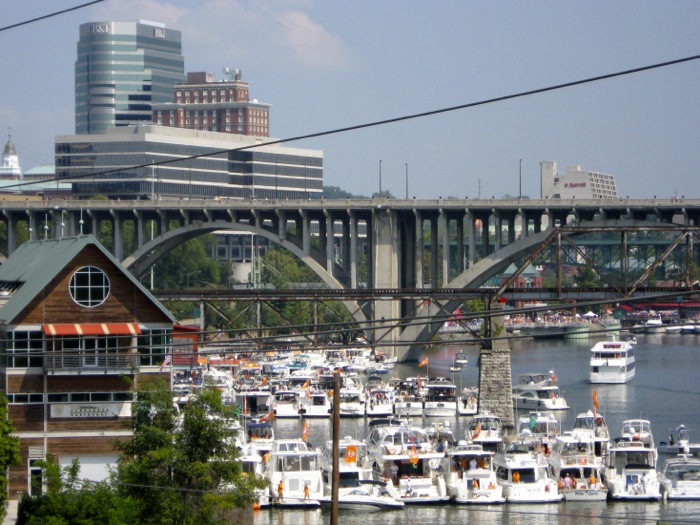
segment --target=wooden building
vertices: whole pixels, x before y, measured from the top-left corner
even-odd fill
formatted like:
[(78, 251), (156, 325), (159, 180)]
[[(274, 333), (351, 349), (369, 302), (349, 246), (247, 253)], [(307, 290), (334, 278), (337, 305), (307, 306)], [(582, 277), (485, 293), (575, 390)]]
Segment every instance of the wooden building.
[(101, 480), (107, 476), (107, 467), (117, 461), (114, 441), (131, 437), (131, 410), (135, 389), (148, 375), (170, 372), (161, 365), (169, 351), (174, 317), (90, 235), (60, 239), (28, 242), (19, 247), (0, 268), (0, 336), (4, 349), (0, 370), (0, 390), (8, 399), (9, 416), (21, 441), (22, 465), (9, 470), (10, 499), (16, 499), (24, 492), (35, 494), (42, 489), (41, 469), (35, 463), (50, 454), (62, 465), (69, 465), (75, 457), (80, 461), (82, 479)]

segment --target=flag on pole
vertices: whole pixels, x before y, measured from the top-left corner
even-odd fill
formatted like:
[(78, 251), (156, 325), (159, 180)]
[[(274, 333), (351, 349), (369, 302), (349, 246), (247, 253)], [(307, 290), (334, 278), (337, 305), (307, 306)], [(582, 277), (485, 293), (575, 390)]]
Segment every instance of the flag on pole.
[(596, 388), (595, 390), (594, 388), (592, 397), (593, 401), (593, 405), (595, 410), (598, 410), (599, 406), (598, 398)]
[(304, 422), (302, 435), (302, 439), (303, 441), (307, 441), (308, 433), (308, 422), (306, 419)]
[(166, 366), (171, 363), (171, 355), (166, 355), (160, 367), (159, 372)]
[(418, 367), (420, 367), (428, 365), (429, 361), (429, 359), (430, 358), (426, 357), (421, 361), (419, 362)]
[(357, 461), (357, 445), (347, 445), (345, 459), (346, 463), (356, 463)]

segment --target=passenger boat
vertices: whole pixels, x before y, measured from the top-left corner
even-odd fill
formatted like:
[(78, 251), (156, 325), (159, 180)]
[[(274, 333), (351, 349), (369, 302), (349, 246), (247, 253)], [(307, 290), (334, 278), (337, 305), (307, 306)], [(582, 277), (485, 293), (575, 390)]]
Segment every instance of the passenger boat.
[[(309, 507), (318, 507), (324, 496), (324, 487), (320, 465), (320, 455), (319, 451), (310, 450), (302, 439), (284, 439), (275, 441), (266, 464), (265, 475), (270, 482), (270, 497), (273, 504), (278, 506)], [(305, 496), (305, 486), (308, 487), (308, 497)], [(280, 493), (280, 483), (282, 484)]]
[(551, 452), (547, 458), (552, 474), (558, 481), (558, 487), (566, 501), (605, 501), (608, 496), (608, 490), (601, 481), (602, 458), (595, 455), (595, 445), (592, 435), (587, 433), (577, 434), (572, 431), (556, 437)]
[(325, 390), (311, 390), (302, 400), (301, 408), (300, 410), (302, 415), (307, 418), (329, 418), (332, 411), (332, 406), (331, 399)]
[(503, 441), (503, 427), (499, 416), (485, 412), (480, 414), (476, 414), (469, 422), (465, 431), (465, 438), (468, 443), (478, 444), (486, 451), (495, 453)]
[(522, 374), (518, 376), (518, 384), (513, 387), (513, 399), (515, 407), (519, 409), (564, 410), (570, 408), (561, 393), (553, 370), (548, 373)]
[(448, 494), (453, 502), (460, 504), (493, 504), (505, 502), (502, 486), (498, 484), (493, 464), (493, 453), (484, 451), (480, 445), (470, 444), (463, 440), (447, 451), (443, 463)]
[(366, 440), (370, 456), (372, 458), (377, 476), (389, 477), (394, 485), (394, 490), (405, 504), (421, 504), (445, 502), (449, 500), (443, 474), (440, 468), (444, 453), (435, 450), (425, 430), (411, 425), (389, 426), (378, 425), (372, 428)]
[(590, 365), (590, 382), (596, 384), (622, 384), (631, 381), (635, 376), (635, 358), (633, 345), (626, 341), (602, 341), (597, 343), (591, 348)]
[(494, 457), (494, 464), (498, 481), (503, 488), (503, 495), (508, 503), (535, 503), (560, 501), (563, 497), (559, 492), (556, 480), (550, 477), (548, 464), (542, 449), (541, 443), (536, 437), (526, 435), (524, 436), (516, 436), (504, 443)]
[(426, 386), (426, 393), (423, 397), (423, 416), (430, 417), (451, 417), (457, 415), (457, 387), (449, 380), (445, 378), (437, 378), (430, 380)]
[[(366, 442), (348, 436), (339, 440), (338, 452), (339, 468), (339, 481), (338, 500), (339, 508), (347, 510), (368, 511), (387, 509), (399, 509), (404, 506), (403, 502), (399, 501), (395, 492), (393, 484), (387, 482), (390, 472), (385, 480), (375, 480)], [(330, 505), (331, 499), (332, 476), (333, 470), (333, 442), (330, 440), (325, 443), (321, 453), (321, 467), (323, 480), (326, 488), (326, 494), (321, 503)]]
[(659, 482), (656, 469), (658, 456), (658, 452), (655, 446), (650, 421), (643, 419), (629, 419), (622, 422), (622, 436), (614, 439), (609, 450), (602, 470), (604, 483), (609, 487), (611, 499), (638, 500), (655, 500), (661, 497)]
[(659, 481), (661, 485), (662, 494), (664, 499), (675, 500), (696, 500), (700, 499), (700, 459), (694, 458), (687, 455), (679, 455), (665, 461), (659, 474)]
[(684, 454), (697, 455), (700, 451), (700, 443), (691, 443), (689, 437), (689, 431), (683, 424), (669, 430), (669, 437), (667, 442), (661, 442), (658, 447), (659, 453), (670, 454)]

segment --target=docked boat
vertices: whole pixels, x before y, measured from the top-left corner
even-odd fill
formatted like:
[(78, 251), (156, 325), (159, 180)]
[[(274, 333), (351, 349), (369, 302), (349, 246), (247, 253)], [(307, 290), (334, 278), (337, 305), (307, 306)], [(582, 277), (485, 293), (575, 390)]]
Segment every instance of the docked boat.
[(464, 365), (468, 364), (468, 357), (466, 353), (464, 352), (460, 352), (455, 355), (454, 363), (458, 365)]
[(348, 384), (341, 388), (339, 395), (340, 400), (339, 405), (339, 409), (340, 417), (365, 417), (365, 398), (363, 390), (353, 384)]
[(503, 441), (503, 426), (500, 417), (486, 412), (474, 415), (468, 424), (465, 430), (465, 438), (468, 443), (477, 444), (481, 446), (486, 451), (495, 453)]
[(658, 452), (655, 446), (650, 421), (643, 419), (630, 419), (623, 421), (621, 437), (615, 438), (611, 444), (602, 471), (604, 483), (609, 487), (611, 499), (634, 500), (655, 500), (661, 497), (657, 468)]
[(423, 401), (421, 397), (413, 394), (398, 395), (394, 401), (394, 412), (396, 416), (405, 417), (409, 417), (422, 416), (423, 412)]
[(609, 429), (602, 414), (590, 410), (577, 415), (573, 425), (572, 432), (575, 434), (586, 435), (590, 436), (594, 444), (594, 453), (596, 457), (602, 459), (607, 452), (610, 440), (610, 436)]
[(552, 413), (530, 412), (531, 413), (518, 417), (517, 433), (521, 435), (527, 434), (539, 439), (542, 444), (545, 453), (549, 450), (553, 444), (555, 439), (560, 433), (560, 422)]
[(300, 402), (301, 392), (294, 390), (277, 390), (271, 399), (270, 407), (276, 418), (296, 418), (300, 417), (301, 401)]
[(366, 441), (377, 475), (390, 479), (400, 500), (407, 504), (421, 504), (445, 502), (449, 500), (444, 477), (440, 467), (445, 454), (435, 450), (425, 430), (411, 425), (391, 426), (378, 425), (371, 429)]
[(679, 455), (665, 461), (659, 474), (659, 481), (661, 485), (662, 494), (664, 499), (675, 500), (700, 500), (700, 459), (694, 458), (687, 455)]
[(302, 399), (302, 403), (300, 411), (303, 416), (307, 418), (329, 418), (332, 411), (332, 406), (331, 399), (325, 390), (312, 390)]
[(302, 439), (284, 439), (275, 441), (266, 464), (265, 475), (270, 482), (270, 498), (274, 505), (296, 507), (318, 507), (324, 496), (324, 487), (320, 463), (319, 451), (310, 450)]
[(365, 406), (366, 414), (369, 417), (386, 417), (392, 415), (394, 410), (393, 399), (393, 392), (386, 388), (380, 386), (380, 387), (371, 388), (367, 394)]
[[(383, 480), (375, 480), (375, 473), (372, 467), (366, 443), (348, 436), (339, 440), (338, 453), (339, 476), (338, 503), (340, 509), (366, 512), (370, 511), (388, 509), (401, 509), (404, 505), (395, 494), (393, 484)], [(333, 442), (330, 440), (325, 443), (321, 453), (321, 467), (326, 493), (322, 500), (323, 504), (331, 504), (331, 494), (333, 466)]]
[(650, 334), (661, 333), (665, 332), (665, 326), (660, 316), (650, 316), (643, 325), (643, 332), (646, 334)]
[(518, 409), (567, 410), (569, 407), (565, 399), (561, 394), (560, 390), (556, 383), (556, 376), (552, 370), (548, 373), (520, 374), (518, 377), (518, 383), (512, 389), (514, 406)]
[[(241, 453), (238, 459), (241, 466), (241, 472), (247, 476), (253, 476), (261, 478), (265, 478), (263, 458), (256, 446), (252, 443), (245, 446), (241, 449)], [(268, 488), (255, 489), (256, 502), (259, 507), (266, 507), (270, 505), (270, 494)]]
[(423, 415), (427, 417), (451, 417), (457, 415), (457, 388), (450, 380), (443, 378), (437, 378), (429, 381), (426, 387), (426, 393), (423, 397)]
[(484, 451), (480, 445), (470, 444), (463, 440), (448, 450), (443, 461), (447, 490), (452, 501), (459, 504), (493, 504), (505, 502), (502, 486), (498, 484), (493, 464), (493, 453)]
[(496, 454), (493, 461), (496, 471), (498, 482), (503, 488), (503, 495), (508, 503), (539, 503), (560, 501), (562, 497), (558, 490), (557, 481), (550, 477), (548, 464), (539, 440), (532, 436), (526, 435), (524, 436), (516, 436), (506, 442)]
[(245, 438), (244, 442), (248, 443), (254, 446), (261, 455), (272, 450), (275, 439), (274, 429), (269, 416), (263, 416), (262, 418), (249, 420), (245, 423)]
[(590, 382), (596, 384), (624, 384), (634, 379), (635, 375), (635, 356), (633, 345), (626, 341), (602, 341), (597, 343), (591, 348), (590, 359)]
[(700, 443), (691, 443), (688, 429), (682, 424), (671, 429), (670, 428), (668, 441), (662, 442), (659, 444), (658, 449), (659, 453), (670, 454), (683, 454), (698, 455), (700, 452)]
[(595, 445), (592, 435), (584, 433), (578, 434), (571, 432), (556, 437), (551, 452), (547, 458), (552, 473), (558, 481), (558, 488), (566, 501), (605, 501), (608, 496), (608, 490), (601, 481), (602, 458), (595, 455)]

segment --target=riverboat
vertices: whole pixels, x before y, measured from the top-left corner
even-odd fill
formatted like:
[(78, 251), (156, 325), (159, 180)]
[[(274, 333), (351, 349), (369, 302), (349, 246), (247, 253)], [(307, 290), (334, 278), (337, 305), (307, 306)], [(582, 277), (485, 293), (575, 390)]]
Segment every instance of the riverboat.
[(614, 439), (609, 450), (602, 472), (602, 480), (608, 488), (612, 499), (623, 500), (657, 500), (661, 497), (659, 480), (656, 472), (657, 452), (655, 448), (648, 447), (639, 439), (629, 439), (629, 437), (620, 437)]
[(426, 393), (423, 397), (423, 415), (427, 417), (451, 417), (457, 415), (457, 387), (449, 380), (445, 378), (437, 378), (430, 380), (426, 386)]
[(515, 407), (519, 409), (564, 410), (570, 408), (561, 393), (553, 370), (548, 373), (520, 374), (518, 377), (518, 384), (514, 386), (512, 390)]
[(590, 373), (589, 378), (591, 383), (596, 384), (621, 384), (626, 383), (634, 379), (635, 375), (635, 358), (633, 345), (626, 341), (613, 341), (602, 341), (597, 343), (591, 348), (590, 355)]

